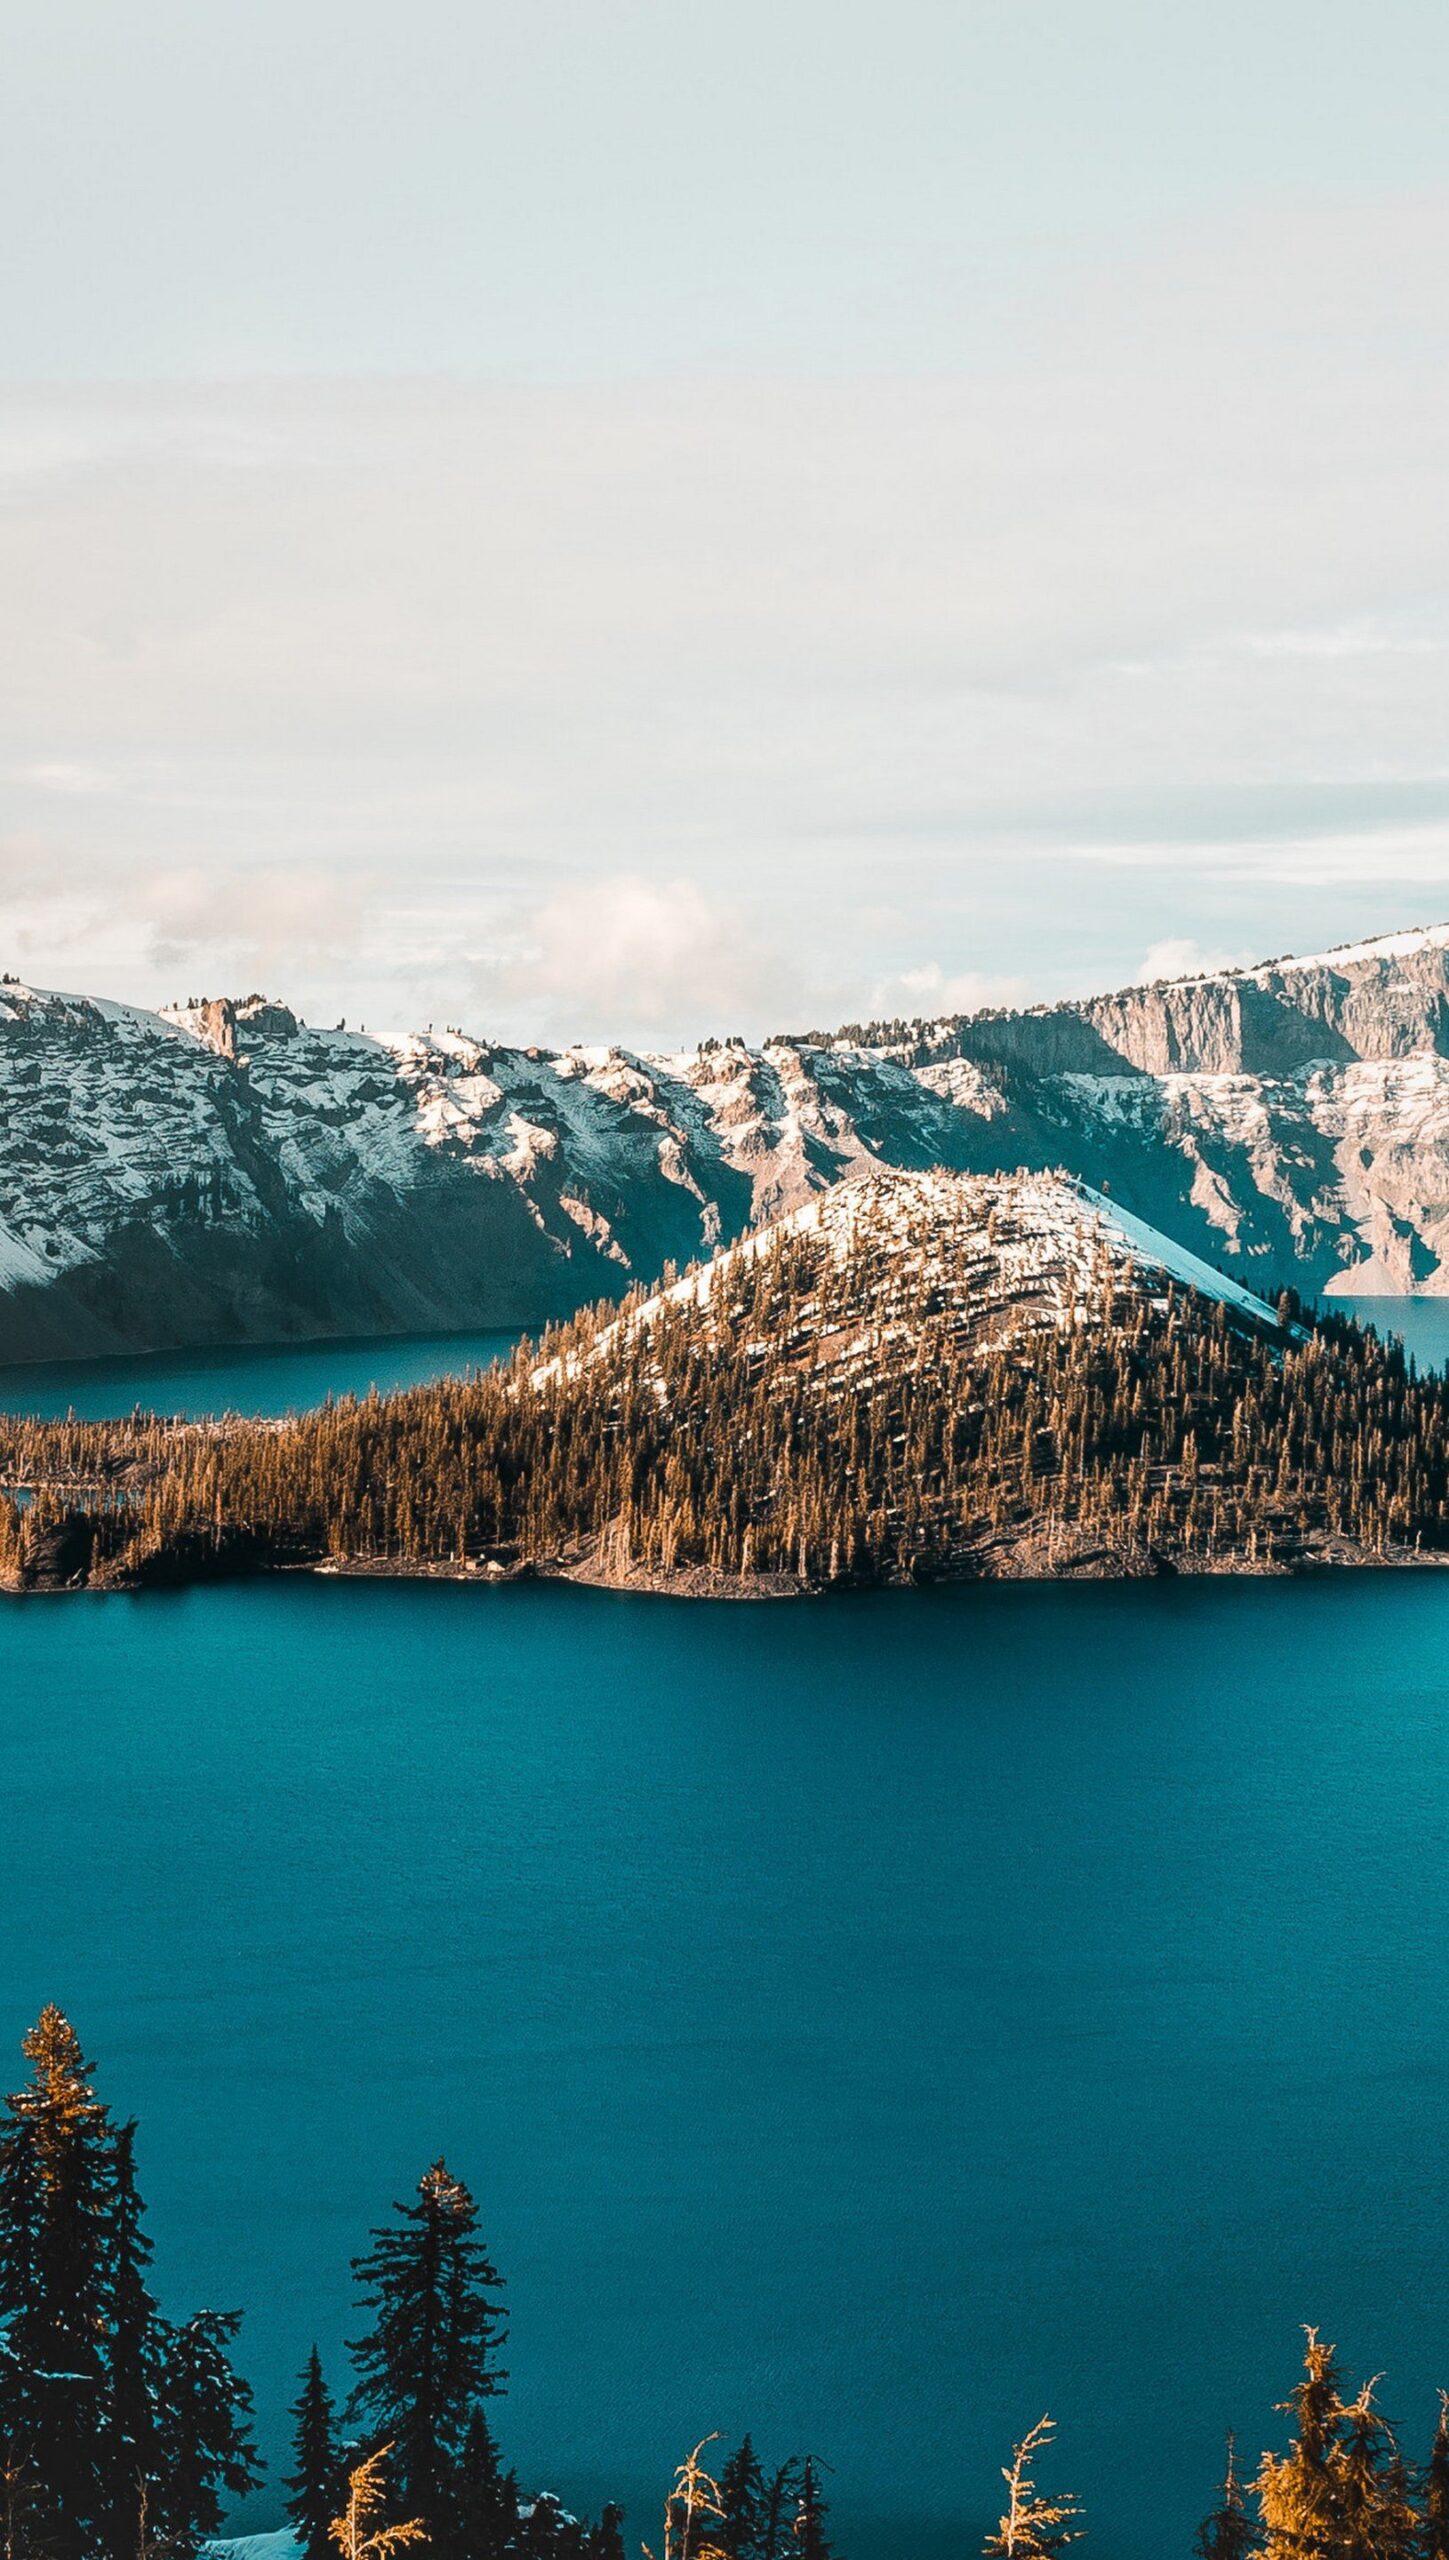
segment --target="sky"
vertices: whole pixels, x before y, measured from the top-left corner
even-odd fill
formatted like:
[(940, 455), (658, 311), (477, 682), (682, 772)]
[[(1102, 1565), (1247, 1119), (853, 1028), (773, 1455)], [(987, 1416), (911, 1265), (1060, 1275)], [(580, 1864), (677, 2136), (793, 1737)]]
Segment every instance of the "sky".
[(0, 963), (37, 982), (152, 1002), (261, 985), (315, 1018), (652, 1045), (1070, 993), (1449, 917), (1449, 11), (1430, 0), (620, 0), (0, 0)]

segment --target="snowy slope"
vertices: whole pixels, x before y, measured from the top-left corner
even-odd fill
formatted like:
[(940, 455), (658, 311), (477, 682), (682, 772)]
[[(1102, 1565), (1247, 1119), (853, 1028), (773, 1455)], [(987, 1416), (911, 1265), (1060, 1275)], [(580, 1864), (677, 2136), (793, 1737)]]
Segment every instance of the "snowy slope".
[(1090, 1214), (1098, 1234), (1120, 1258), (1150, 1272), (1158, 1272), (1204, 1296), (1276, 1326), (1279, 1318), (1263, 1299), (1083, 1182), (1070, 1185), (1072, 1195)]
[(302, 2560), (302, 2547), (291, 2529), (283, 2528), (274, 2531), (205, 2542), (200, 2547), (202, 2560)]
[(863, 1331), (819, 1349), (827, 1363), (877, 1357), (885, 1342), (916, 1340), (916, 1308), (928, 1301), (934, 1314), (949, 1312), (959, 1332), (976, 1340), (994, 1338), (1005, 1323), (1061, 1327), (1102, 1307), (1111, 1287), (1138, 1286), (1156, 1298), (1171, 1285), (1218, 1303), (1272, 1335), (1284, 1332), (1277, 1310), (1091, 1188), (1063, 1172), (985, 1176), (876, 1170), (844, 1183), (737, 1241), (600, 1329), (586, 1349), (542, 1362), (532, 1374), (541, 1387), (610, 1350), (619, 1335), (647, 1334), (672, 1307), (710, 1312), (731, 1297), (725, 1283), (793, 1237), (817, 1238), (838, 1268), (853, 1268)]

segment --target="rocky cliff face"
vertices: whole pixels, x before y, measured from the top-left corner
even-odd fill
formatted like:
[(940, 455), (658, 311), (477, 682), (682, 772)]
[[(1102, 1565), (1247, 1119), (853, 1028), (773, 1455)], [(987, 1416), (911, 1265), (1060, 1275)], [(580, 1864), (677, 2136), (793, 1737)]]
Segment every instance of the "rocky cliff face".
[(1251, 968), (1130, 988), (1114, 994), (1016, 1013), (960, 1017), (931, 1027), (932, 1042), (972, 1057), (1017, 1064), (1039, 1073), (1136, 1071), (1156, 1076), (1171, 1074), (1285, 1076), (1322, 1063), (1400, 1058), (1449, 1046), (1449, 927), (1433, 927), (1302, 960), (1284, 959)]
[(1018, 1012), (644, 1058), (619, 1050), (518, 1050), (447, 1033), (389, 1040), (307, 1027), (278, 1002), (215, 1000), (164, 1015), (0, 984), (0, 1361), (294, 1336), (538, 1323), (693, 1256), (875, 1164), (981, 1172), (1059, 1166), (1096, 1184), (1179, 1242), (1262, 1289), (1449, 1292), (1449, 926), (1325, 955)]

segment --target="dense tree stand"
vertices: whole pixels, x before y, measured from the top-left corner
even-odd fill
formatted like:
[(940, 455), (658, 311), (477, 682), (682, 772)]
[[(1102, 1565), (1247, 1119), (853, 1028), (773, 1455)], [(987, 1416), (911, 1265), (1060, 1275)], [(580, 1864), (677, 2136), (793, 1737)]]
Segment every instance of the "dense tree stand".
[(47, 2555), (47, 2560), (128, 2560), (161, 2547), (185, 2560), (220, 2524), (224, 2499), (242, 2494), (257, 2473), (248, 2420), (250, 2397), (228, 2360), (238, 2316), (202, 2312), (177, 2327), (162, 2317), (145, 2281), (150, 2252), (134, 2169), (134, 2125), (115, 2125), (94, 2092), (78, 2038), (60, 2009), (49, 2005), (21, 2044), (32, 2078), (8, 2099), (0, 2127), (0, 2473), (4, 2485), (8, 2552)]

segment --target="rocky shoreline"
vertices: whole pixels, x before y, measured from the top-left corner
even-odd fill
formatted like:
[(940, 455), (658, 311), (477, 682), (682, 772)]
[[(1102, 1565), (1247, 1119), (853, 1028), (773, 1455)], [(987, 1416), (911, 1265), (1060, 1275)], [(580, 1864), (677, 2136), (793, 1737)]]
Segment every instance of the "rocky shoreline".
[(1302, 1579), (1348, 1572), (1432, 1570), (1449, 1567), (1449, 1553), (1397, 1545), (1378, 1552), (1346, 1538), (1314, 1537), (1267, 1556), (1246, 1552), (1212, 1557), (1077, 1530), (1072, 1524), (1031, 1524), (1015, 1535), (992, 1534), (927, 1573), (807, 1578), (782, 1571), (735, 1575), (692, 1564), (671, 1570), (622, 1558), (608, 1537), (580, 1550), (530, 1557), (515, 1555), (415, 1561), (358, 1555), (308, 1558), (235, 1549), (153, 1555), (145, 1564), (68, 1574), (64, 1553), (39, 1554), (23, 1574), (0, 1576), (0, 1596), (137, 1595), (215, 1583), (306, 1575), (321, 1579), (448, 1582), (489, 1590), (546, 1581), (627, 1594), (739, 1604), (821, 1599), (845, 1592), (923, 1590), (999, 1582), (1159, 1581), (1185, 1579)]

